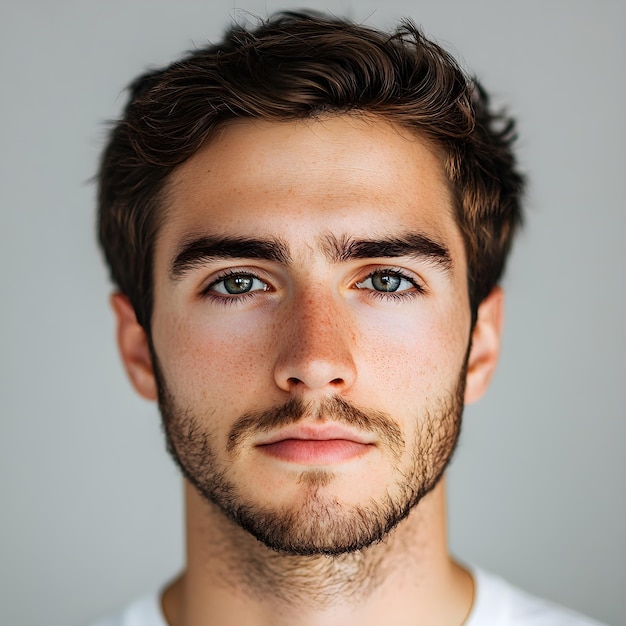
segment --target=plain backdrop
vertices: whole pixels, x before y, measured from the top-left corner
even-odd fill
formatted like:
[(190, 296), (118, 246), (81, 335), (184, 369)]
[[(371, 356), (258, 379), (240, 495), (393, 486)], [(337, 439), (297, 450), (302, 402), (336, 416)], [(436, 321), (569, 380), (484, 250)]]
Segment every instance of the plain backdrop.
[[(126, 84), (142, 70), (171, 61), (187, 49), (218, 38), (223, 28), (248, 12), (263, 16), (277, 9), (301, 7), (301, 2), (154, 0), (3, 0), (0, 6), (0, 212), (0, 269), (2, 312), (0, 328), (0, 623), (9, 625), (78, 626), (163, 583), (182, 566), (183, 535), (181, 481), (164, 450), (156, 408), (134, 396), (118, 362), (108, 298), (111, 289), (95, 241), (93, 176), (105, 134), (105, 121), (120, 114)], [(624, 371), (626, 306), (625, 213), (626, 3), (606, 0), (343, 1), (315, 3), (315, 7), (389, 29), (400, 16), (409, 15), (463, 61), (519, 119), (519, 157), (530, 179), (527, 225), (516, 247), (505, 282), (508, 294), (507, 322), (501, 366), (486, 399), (466, 412), (463, 437), (449, 477), (451, 548), (458, 557), (501, 574), (521, 586), (617, 626), (626, 623), (626, 529)]]

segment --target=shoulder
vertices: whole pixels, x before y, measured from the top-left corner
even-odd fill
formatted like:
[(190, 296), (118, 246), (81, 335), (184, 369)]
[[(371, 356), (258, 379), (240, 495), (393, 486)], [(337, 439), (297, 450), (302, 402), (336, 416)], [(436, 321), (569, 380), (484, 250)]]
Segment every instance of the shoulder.
[(466, 626), (488, 626), (492, 625), (505, 626), (603, 626), (598, 622), (575, 612), (534, 596), (511, 585), (501, 578), (480, 570), (473, 570), (476, 587), (474, 605)]
[(161, 610), (160, 601), (160, 595), (157, 591), (153, 593), (142, 597), (136, 600), (123, 610), (102, 620), (92, 625), (94, 626), (167, 626)]

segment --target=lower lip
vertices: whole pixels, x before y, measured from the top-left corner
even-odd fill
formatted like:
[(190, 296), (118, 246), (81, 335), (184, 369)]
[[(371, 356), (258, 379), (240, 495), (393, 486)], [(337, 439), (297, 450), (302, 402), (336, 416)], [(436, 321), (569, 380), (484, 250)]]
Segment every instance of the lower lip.
[(353, 459), (363, 455), (372, 447), (368, 444), (364, 444), (353, 441), (340, 439), (326, 440), (312, 440), (286, 439), (274, 443), (258, 446), (262, 451), (271, 456), (284, 461), (306, 465), (322, 465), (333, 464)]

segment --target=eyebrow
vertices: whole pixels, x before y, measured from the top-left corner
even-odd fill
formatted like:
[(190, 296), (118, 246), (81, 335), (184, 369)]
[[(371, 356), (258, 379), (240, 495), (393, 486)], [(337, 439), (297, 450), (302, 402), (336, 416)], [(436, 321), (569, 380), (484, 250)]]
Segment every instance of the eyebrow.
[(338, 238), (334, 235), (330, 234), (323, 238), (323, 246), (328, 256), (335, 262), (342, 262), (354, 259), (381, 258), (409, 257), (427, 261), (439, 266), (446, 271), (450, 271), (453, 264), (451, 255), (446, 245), (420, 233), (407, 233), (397, 237), (389, 237), (378, 239), (354, 239), (347, 237)]
[(291, 260), (287, 245), (281, 240), (276, 238), (258, 239), (252, 238), (223, 236), (223, 237), (203, 236), (184, 242), (170, 265), (170, 277), (176, 281), (189, 271), (200, 267), (212, 260), (237, 258), (246, 259), (262, 259), (288, 265)]
[[(222, 259), (259, 259), (276, 262), (288, 266), (292, 260), (287, 243), (278, 238), (254, 238), (206, 235), (184, 241), (170, 265), (170, 277), (176, 281), (180, 279), (187, 273), (212, 261)], [(447, 272), (452, 268), (452, 260), (449, 250), (445, 245), (419, 233), (408, 233), (400, 236), (377, 239), (355, 239), (347, 236), (338, 237), (331, 233), (317, 239), (321, 248), (329, 260), (336, 263), (359, 259), (409, 257), (427, 261), (439, 266)]]

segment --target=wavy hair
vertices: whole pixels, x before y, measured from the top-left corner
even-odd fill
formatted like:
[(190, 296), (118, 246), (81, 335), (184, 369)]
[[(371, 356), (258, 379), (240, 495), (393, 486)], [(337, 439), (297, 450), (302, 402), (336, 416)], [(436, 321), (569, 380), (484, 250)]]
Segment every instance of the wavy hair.
[(198, 151), (220, 127), (235, 119), (248, 118), (274, 121), (308, 119), (322, 115), (360, 112), (376, 115), (426, 136), (443, 151), (445, 169), (455, 201), (456, 220), (463, 237), (468, 265), (468, 290), (473, 319), (479, 305), (501, 278), (515, 231), (521, 222), (521, 199), (524, 183), (510, 146), (515, 138), (513, 119), (490, 109), (488, 95), (475, 79), (468, 77), (448, 52), (425, 36), (411, 21), (405, 20), (391, 33), (314, 12), (283, 12), (251, 28), (240, 25), (229, 28), (221, 42), (198, 49), (165, 68), (142, 75), (129, 86), (129, 98), (121, 119), (113, 125), (98, 171), (99, 239), (115, 285), (131, 300), (139, 321), (149, 334), (153, 299), (153, 249), (166, 204), (165, 186), (172, 171)]

